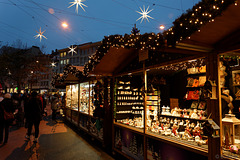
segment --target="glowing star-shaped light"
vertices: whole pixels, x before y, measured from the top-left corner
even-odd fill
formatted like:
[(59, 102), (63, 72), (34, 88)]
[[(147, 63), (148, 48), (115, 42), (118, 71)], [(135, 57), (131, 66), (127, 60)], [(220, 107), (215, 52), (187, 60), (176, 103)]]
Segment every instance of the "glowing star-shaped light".
[(71, 5), (67, 8), (73, 7), (71, 6), (76, 5), (76, 11), (78, 14), (78, 4), (85, 12), (85, 8), (84, 10), (83, 6), (88, 7), (86, 5), (81, 2), (84, 2), (86, 0), (74, 0), (74, 2), (69, 2), (73, 4)]
[(145, 21), (146, 23), (146, 20), (149, 22), (148, 18), (155, 19), (153, 18), (152, 17), (148, 15), (153, 9), (148, 11), (149, 7), (148, 5), (148, 7), (145, 11), (145, 7), (143, 4), (143, 9), (140, 7), (139, 7), (141, 11), (142, 12), (135, 11), (143, 16), (141, 16), (141, 17), (136, 20), (137, 22), (140, 18), (141, 20), (141, 24), (144, 18)]
[(43, 36), (46, 40), (47, 38), (42, 34), (46, 31), (45, 29), (42, 33), (41, 28), (41, 26), (39, 32), (35, 31), (39, 34), (34, 36), (35, 38), (35, 39), (39, 37), (40, 39), (40, 43), (41, 41)]
[(69, 47), (67, 48), (71, 49), (67, 52), (69, 53), (72, 52), (72, 56), (75, 52), (76, 54), (78, 53), (74, 50), (78, 47), (77, 46), (75, 47), (72, 46), (71, 48)]
[(56, 67), (56, 62), (52, 62), (51, 65), (52, 67)]

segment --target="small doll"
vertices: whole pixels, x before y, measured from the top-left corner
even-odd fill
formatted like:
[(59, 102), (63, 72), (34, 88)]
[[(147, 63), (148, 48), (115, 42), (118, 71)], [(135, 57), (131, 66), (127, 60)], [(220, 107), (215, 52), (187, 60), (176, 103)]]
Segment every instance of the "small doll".
[(189, 127), (190, 126), (186, 126), (184, 134), (187, 138), (191, 138), (191, 134), (190, 131), (191, 131)]
[(178, 128), (178, 127), (175, 123), (172, 128), (172, 132), (174, 136), (177, 136), (178, 134), (178, 130), (177, 132)]
[(194, 109), (192, 115), (191, 113), (191, 117), (189, 118), (197, 119), (198, 117), (197, 113), (197, 109)]

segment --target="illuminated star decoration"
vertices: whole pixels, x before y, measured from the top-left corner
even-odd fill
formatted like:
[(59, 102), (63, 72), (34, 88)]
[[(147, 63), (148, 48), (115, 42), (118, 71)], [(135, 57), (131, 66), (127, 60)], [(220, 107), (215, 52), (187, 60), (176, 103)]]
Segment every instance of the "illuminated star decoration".
[(35, 31), (39, 34), (34, 36), (35, 38), (35, 39), (39, 37), (40, 37), (40, 43), (41, 41), (43, 36), (46, 40), (47, 38), (42, 34), (46, 31), (45, 29), (42, 33), (41, 28), (41, 26), (39, 32)]
[(73, 7), (71, 6), (76, 5), (76, 11), (78, 14), (78, 4), (85, 12), (85, 8), (84, 10), (83, 6), (88, 7), (86, 5), (81, 2), (84, 2), (86, 0), (74, 0), (74, 2), (69, 2), (73, 4), (71, 5), (67, 8)]
[(52, 62), (51, 65), (52, 67), (56, 67), (56, 62)]
[(72, 46), (71, 48), (69, 47), (67, 47), (71, 50), (67, 52), (69, 53), (72, 52), (72, 56), (75, 52), (76, 54), (78, 53), (74, 50), (78, 47), (77, 46), (75, 47)]
[(142, 12), (135, 11), (143, 16), (141, 16), (141, 17), (136, 20), (137, 22), (140, 18), (141, 20), (141, 24), (144, 18), (145, 21), (146, 23), (146, 20), (149, 22), (148, 18), (155, 19), (153, 18), (152, 17), (148, 15), (153, 9), (148, 11), (149, 7), (148, 5), (148, 7), (145, 11), (145, 7), (143, 4), (143, 9), (140, 7), (139, 7), (141, 11)]

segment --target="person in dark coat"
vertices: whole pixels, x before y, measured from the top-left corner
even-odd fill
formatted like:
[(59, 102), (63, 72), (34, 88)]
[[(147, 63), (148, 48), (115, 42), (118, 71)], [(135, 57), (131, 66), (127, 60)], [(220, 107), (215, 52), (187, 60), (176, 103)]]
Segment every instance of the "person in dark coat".
[[(11, 97), (11, 94), (7, 93), (4, 95), (4, 99), (1, 101), (0, 106), (0, 145), (3, 142), (5, 145), (8, 141), (9, 129), (9, 127), (12, 122), (10, 121), (8, 121), (4, 120), (4, 114), (3, 107), (6, 112), (10, 112), (14, 113), (14, 109), (13, 104)], [(3, 140), (3, 132), (5, 129), (5, 134), (4, 143)]]
[(30, 140), (30, 136), (32, 131), (32, 127), (34, 124), (35, 131), (35, 135), (34, 142), (36, 143), (38, 142), (39, 130), (40, 121), (42, 120), (42, 114), (41, 106), (42, 106), (41, 102), (39, 98), (37, 98), (37, 92), (33, 91), (35, 92), (32, 92), (31, 96), (25, 109), (26, 118), (28, 123), (28, 127), (27, 134), (25, 138), (29, 140)]

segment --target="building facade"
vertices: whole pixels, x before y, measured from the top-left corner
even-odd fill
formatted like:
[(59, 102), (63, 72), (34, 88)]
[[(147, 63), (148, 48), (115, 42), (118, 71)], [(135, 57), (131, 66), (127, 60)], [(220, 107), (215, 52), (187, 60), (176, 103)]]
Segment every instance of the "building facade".
[(85, 63), (88, 62), (90, 56), (95, 52), (97, 48), (100, 44), (100, 42), (94, 42), (96, 43), (88, 42), (90, 43), (86, 43), (79, 45), (73, 45), (68, 48), (61, 49), (54, 52), (52, 52), (53, 58), (53, 62), (54, 60), (55, 64), (53, 67), (53, 73), (63, 73), (64, 67), (65, 65), (70, 64), (74, 65), (75, 66), (84, 66)]

